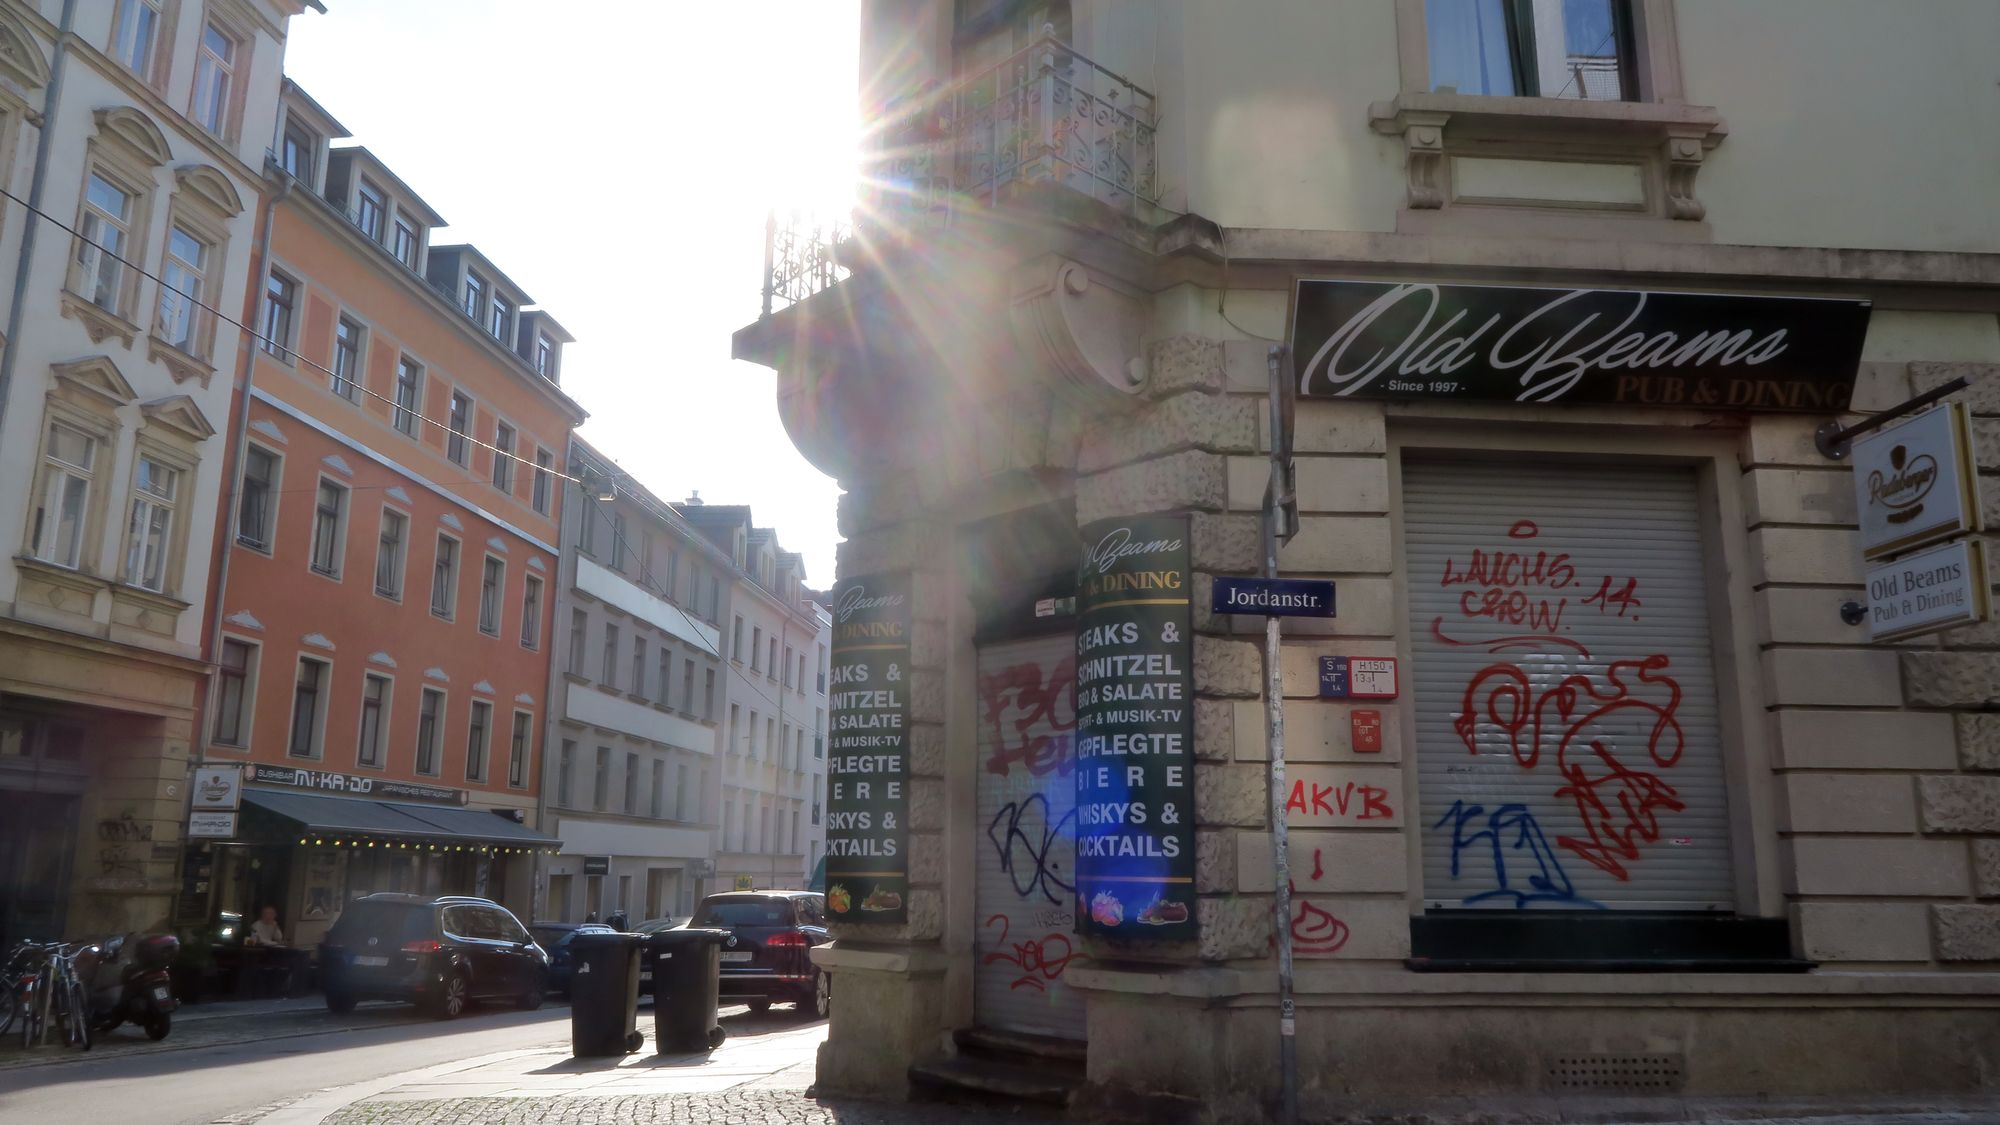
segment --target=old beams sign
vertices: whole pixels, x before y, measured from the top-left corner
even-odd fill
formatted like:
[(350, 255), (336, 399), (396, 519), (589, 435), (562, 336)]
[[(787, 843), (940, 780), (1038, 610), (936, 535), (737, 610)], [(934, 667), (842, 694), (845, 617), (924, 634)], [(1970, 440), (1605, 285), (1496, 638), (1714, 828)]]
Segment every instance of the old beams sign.
[(900, 923), (907, 918), (908, 877), (907, 842), (909, 739), (909, 670), (912, 600), (910, 575), (901, 573), (848, 579), (837, 584), (832, 595), (832, 636), (828, 762), (829, 786), (826, 853), (827, 909), (840, 921)]
[(1076, 697), (1077, 876), (1081, 933), (1125, 939), (1187, 941), (1195, 937), (1192, 678), (1188, 518), (1168, 515), (1100, 521), (1083, 529), (1085, 554), (1078, 576), (1077, 674)]
[(1302, 396), (1437, 401), (1602, 404), (1726, 411), (1839, 412), (1848, 408), (1870, 309), (1868, 301), (1693, 293), (1300, 279), (1295, 294), (1291, 343)]

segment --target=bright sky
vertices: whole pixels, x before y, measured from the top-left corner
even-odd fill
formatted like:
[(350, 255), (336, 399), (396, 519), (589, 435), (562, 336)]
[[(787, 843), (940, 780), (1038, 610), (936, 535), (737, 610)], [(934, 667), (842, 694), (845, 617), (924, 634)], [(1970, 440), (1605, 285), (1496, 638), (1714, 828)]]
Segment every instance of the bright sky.
[(784, 548), (804, 553), (810, 581), (824, 588), (833, 579), (837, 486), (797, 454), (777, 416), (771, 370), (729, 359), (731, 332), (756, 319), (760, 306), (764, 217), (769, 206), (843, 208), (853, 179), (857, 0), (570, 0), (327, 0), (327, 13), (294, 18), (285, 71), (364, 143), (451, 223), (436, 241), (473, 243), (579, 339), (565, 350), (563, 385), (593, 415), (581, 433), (662, 498), (752, 504), (758, 525), (777, 527)]

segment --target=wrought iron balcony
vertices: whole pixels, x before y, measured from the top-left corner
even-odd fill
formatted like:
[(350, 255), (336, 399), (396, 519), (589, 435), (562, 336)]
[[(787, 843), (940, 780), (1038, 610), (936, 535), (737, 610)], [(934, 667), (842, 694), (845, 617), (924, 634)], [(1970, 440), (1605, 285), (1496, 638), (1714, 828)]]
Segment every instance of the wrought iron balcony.
[(899, 239), (951, 224), (967, 207), (996, 207), (1026, 185), (1055, 185), (1096, 200), (1112, 211), (1144, 220), (1160, 212), (1153, 94), (1071, 49), (1047, 28), (1033, 43), (998, 64), (946, 86), (920, 90), (889, 106), (876, 126), (875, 153), (868, 162), (860, 205), (852, 221), (830, 221), (798, 213), (772, 217), (767, 229), (764, 314), (805, 299), (847, 276), (838, 248), (850, 237)]

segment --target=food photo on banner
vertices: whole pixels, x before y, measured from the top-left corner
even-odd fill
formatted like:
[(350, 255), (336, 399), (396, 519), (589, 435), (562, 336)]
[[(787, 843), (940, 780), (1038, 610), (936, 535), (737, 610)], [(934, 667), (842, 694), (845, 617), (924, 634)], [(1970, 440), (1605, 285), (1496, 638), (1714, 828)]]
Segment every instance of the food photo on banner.
[(1190, 941), (1195, 936), (1191, 588), (1186, 516), (1148, 516), (1099, 521), (1084, 528), (1085, 554), (1078, 573), (1076, 718), (1077, 878), (1080, 932), (1123, 940)]
[(826, 904), (835, 920), (898, 924), (907, 918), (908, 874), (907, 847), (911, 577), (906, 573), (851, 578), (836, 585), (831, 598), (832, 628), (828, 761), (829, 793), (826, 835)]

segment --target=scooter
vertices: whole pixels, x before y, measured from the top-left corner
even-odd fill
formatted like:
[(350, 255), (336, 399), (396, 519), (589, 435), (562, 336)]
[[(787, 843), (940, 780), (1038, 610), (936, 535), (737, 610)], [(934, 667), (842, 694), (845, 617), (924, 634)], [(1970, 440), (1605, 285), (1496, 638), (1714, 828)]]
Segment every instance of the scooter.
[[(178, 1001), (174, 998), (169, 968), (179, 953), (179, 939), (169, 934), (133, 935), (112, 938), (93, 947), (96, 955), (85, 979), (90, 999), (93, 1031), (102, 1034), (128, 1021), (142, 1028), (150, 1039), (164, 1040), (171, 1031), (171, 1013), (177, 1009)], [(79, 956), (79, 973), (85, 973), (84, 957)]]

